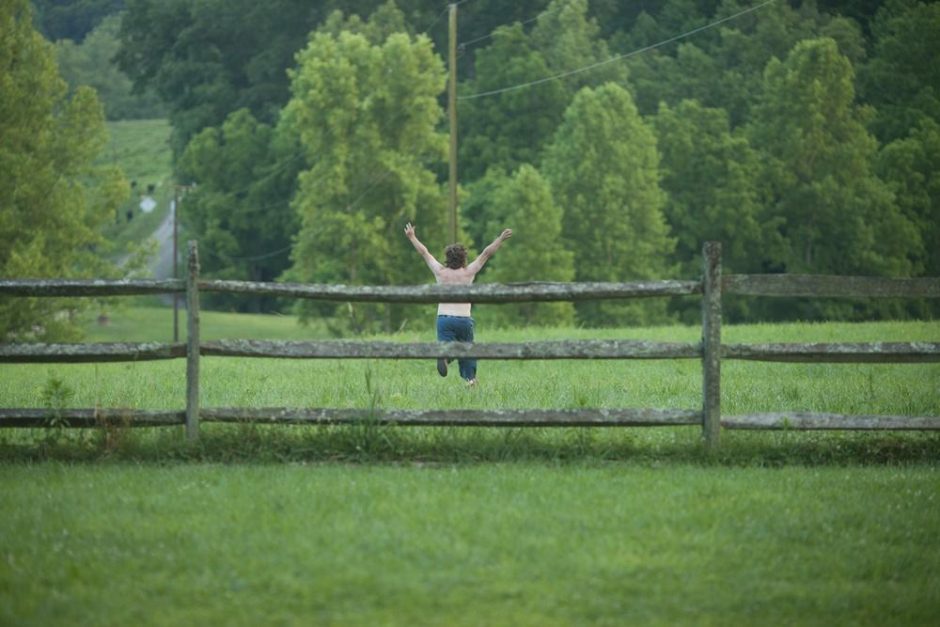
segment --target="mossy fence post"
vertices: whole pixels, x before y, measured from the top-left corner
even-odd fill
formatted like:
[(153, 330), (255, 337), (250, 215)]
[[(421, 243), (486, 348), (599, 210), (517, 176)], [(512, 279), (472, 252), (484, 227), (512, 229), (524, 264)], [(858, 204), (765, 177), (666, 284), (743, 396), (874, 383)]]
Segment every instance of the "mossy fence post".
[(198, 288), (199, 266), (197, 242), (190, 240), (188, 244), (188, 271), (186, 288), (187, 300), (187, 358), (186, 381), (186, 437), (191, 441), (197, 440), (199, 435), (199, 424), (200, 404), (199, 400), (200, 314), (199, 293)]
[(703, 435), (706, 448), (710, 453), (716, 451), (719, 445), (721, 424), (720, 379), (721, 328), (722, 313), (721, 294), (721, 242), (709, 241), (703, 245), (704, 270), (702, 310), (703, 324), (702, 343), (703, 405)]

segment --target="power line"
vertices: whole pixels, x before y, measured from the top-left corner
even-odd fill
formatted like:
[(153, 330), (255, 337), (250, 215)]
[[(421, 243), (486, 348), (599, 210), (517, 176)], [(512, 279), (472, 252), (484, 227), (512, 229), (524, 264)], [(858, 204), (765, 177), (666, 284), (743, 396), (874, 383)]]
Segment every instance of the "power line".
[(445, 14), (449, 11), (449, 7), (445, 7), (437, 16), (431, 23), (418, 32), (425, 33), (438, 23), (443, 16)]
[(469, 100), (509, 92), (564, 78), (581, 73), (646, 52), (691, 36), (760, 9), (770, 4), (776, 0), (766, 0), (765, 2), (705, 25), (656, 43), (619, 55), (572, 70), (535, 80), (499, 89), (458, 97), (458, 100)]
[[(524, 26), (536, 21), (542, 17), (559, 11), (570, 5), (570, 2), (550, 10), (544, 10), (534, 17), (528, 19), (521, 22), (512, 22), (511, 24), (519, 24), (520, 26)], [(461, 48), (466, 48), (472, 46), (477, 43), (493, 37), (495, 30), (501, 27), (509, 25), (509, 24), (503, 24), (493, 29), (489, 34), (464, 42), (459, 42), (458, 45)]]

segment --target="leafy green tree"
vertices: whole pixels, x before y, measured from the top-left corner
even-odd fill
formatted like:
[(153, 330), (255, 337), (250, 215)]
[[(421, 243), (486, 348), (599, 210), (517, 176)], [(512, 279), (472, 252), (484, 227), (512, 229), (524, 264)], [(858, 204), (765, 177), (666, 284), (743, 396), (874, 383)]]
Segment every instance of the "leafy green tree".
[(364, 35), (372, 44), (380, 44), (390, 35), (396, 33), (410, 33), (404, 15), (393, 0), (387, 0), (384, 4), (377, 6), (365, 20), (356, 13), (347, 15), (341, 10), (337, 9), (332, 11), (318, 28), (318, 32), (339, 36), (343, 31)]
[(816, 0), (820, 9), (827, 10), (832, 13), (837, 13), (847, 18), (853, 19), (862, 26), (863, 30), (866, 34), (871, 32), (871, 23), (875, 18), (879, 8), (885, 4), (885, 0)]
[(113, 60), (119, 49), (118, 33), (120, 26), (120, 15), (106, 17), (79, 45), (67, 38), (56, 42), (57, 59), (61, 75), (69, 85), (72, 92), (79, 86), (86, 85), (94, 88), (105, 109), (106, 117), (110, 120), (158, 118), (166, 116), (166, 108), (152, 91), (139, 94), (133, 92), (133, 86), (129, 78), (119, 70)]
[[(290, 98), (290, 85), (286, 70), (294, 65), (295, 56), (306, 44), (310, 33), (320, 27), (338, 10), (349, 16), (370, 16), (367, 28), (390, 32), (436, 24), (446, 38), (446, 21), (438, 20), (444, 7), (429, 0), (403, 0), (408, 19), (388, 0), (326, 0), (318, 2), (302, 0), (127, 0), (120, 33), (121, 48), (117, 56), (119, 66), (134, 82), (138, 88), (151, 87), (170, 108), (170, 118), (174, 128), (174, 155), (179, 157), (191, 137), (206, 127), (219, 127), (231, 112), (245, 108), (261, 123), (275, 124), (280, 111)], [(351, 19), (341, 23), (343, 29), (358, 32)]]
[[(66, 278), (115, 276), (117, 270), (105, 262), (101, 254), (104, 244), (98, 230), (114, 213), (115, 208), (130, 192), (119, 171), (93, 167), (94, 160), (104, 146), (106, 134), (101, 107), (92, 89), (78, 89), (71, 99), (66, 99), (67, 87), (58, 74), (53, 46), (33, 29), (29, 4), (26, 0), (5, 0), (0, 6), (0, 116), (0, 212), (0, 272), (3, 278)], [(71, 299), (0, 299), (0, 337), (7, 339), (67, 339), (77, 337), (76, 317), (87, 303)]]
[[(300, 147), (283, 137), (275, 137), (274, 129), (255, 120), (251, 113), (244, 109), (231, 114), (221, 128), (206, 128), (190, 142), (179, 164), (182, 179), (194, 185), (187, 194), (181, 208), (181, 220), (200, 242), (201, 262), (204, 274), (213, 278), (258, 281), (274, 281), (288, 267), (291, 238), (297, 227), (297, 218), (289, 202), (295, 187), (296, 176), (304, 164)], [(216, 295), (207, 295), (210, 304), (264, 312), (272, 306), (271, 299), (220, 298)]]
[(703, 19), (714, 15), (721, 0), (641, 0), (627, 3), (616, 0), (591, 0), (591, 11), (602, 29), (602, 36), (609, 40), (619, 50), (635, 49), (650, 45), (701, 25)]
[[(858, 63), (865, 55), (865, 44), (860, 28), (854, 20), (819, 12), (814, 2), (804, 2), (799, 7), (786, 2), (775, 2), (756, 11), (737, 18), (716, 31), (720, 36), (714, 46), (704, 46), (704, 50), (718, 59), (718, 69), (728, 73), (724, 76), (687, 74), (694, 96), (707, 106), (726, 108), (731, 115), (732, 123), (735, 127), (752, 116), (751, 111), (760, 98), (764, 69), (771, 59), (784, 59), (797, 43), (806, 39), (825, 37), (834, 41), (840, 54), (852, 63)], [(716, 16), (723, 17), (735, 14), (748, 5), (737, 0), (724, 0)], [(722, 93), (727, 90), (733, 90), (733, 100), (725, 102)]]
[[(514, 169), (522, 163), (535, 161), (561, 119), (570, 97), (559, 81), (550, 81), (539, 85), (478, 98), (470, 98), (459, 101), (459, 168), (461, 179), (472, 181), (478, 179), (490, 168)], [(492, 37), (492, 43), (477, 54), (477, 78), (461, 85), (461, 92), (467, 96), (493, 91), (551, 75), (551, 70), (542, 54), (534, 48), (520, 24), (497, 28)]]
[[(940, 124), (926, 117), (907, 137), (893, 141), (881, 150), (876, 161), (876, 171), (892, 188), (897, 204), (906, 217), (916, 224), (925, 245), (922, 251), (912, 250), (915, 274), (940, 277), (940, 195)], [(922, 252), (922, 256), (915, 253)]]
[(903, 138), (926, 117), (940, 123), (940, 65), (936, 61), (940, 55), (940, 4), (902, 0), (887, 2), (878, 12), (872, 26), (875, 40), (870, 61), (861, 67), (859, 75), (860, 98), (876, 108), (876, 115), (871, 126), (878, 139), (884, 143)]
[(723, 242), (723, 263), (730, 272), (752, 272), (760, 269), (760, 254), (764, 247), (762, 228), (759, 222), (760, 198), (757, 180), (759, 165), (757, 155), (745, 137), (731, 133), (728, 115), (724, 110), (707, 108), (692, 100), (687, 100), (672, 108), (664, 103), (653, 121), (661, 157), (662, 186), (668, 196), (664, 211), (677, 242), (676, 255), (686, 275), (698, 273), (701, 268), (701, 251), (704, 241), (715, 240)]
[[(512, 228), (514, 232), (512, 245), (505, 248), (489, 262), (485, 274), (486, 280), (501, 283), (538, 281), (572, 281), (574, 277), (574, 255), (564, 248), (562, 237), (562, 211), (553, 201), (551, 187), (533, 166), (524, 163), (512, 177), (503, 177), (490, 196), (494, 216), (499, 215), (498, 219), (490, 221), (487, 228), (488, 232), (498, 232), (503, 228)], [(496, 321), (509, 326), (569, 326), (574, 320), (574, 308), (570, 302), (508, 304), (488, 309), (487, 313)]]
[(220, 126), (230, 113), (246, 107), (261, 122), (274, 125), (280, 110), (289, 98), (289, 87), (286, 69), (291, 66), (295, 53), (302, 48), (308, 34), (326, 15), (323, 7), (299, 0), (276, 0), (260, 3), (250, 0), (127, 0), (127, 10), (123, 15), (120, 34), (121, 47), (117, 57), (118, 65), (140, 89), (150, 86), (170, 106), (170, 119), (174, 129), (173, 145), (175, 156), (181, 155), (190, 138), (208, 126)]
[(896, 208), (891, 190), (871, 171), (878, 144), (865, 128), (866, 112), (854, 102), (853, 68), (832, 39), (800, 41), (784, 62), (773, 60), (767, 66), (763, 98), (751, 129), (752, 145), (761, 146), (766, 163), (767, 203), (770, 216), (782, 219), (779, 231), (784, 246), (777, 261), (787, 272), (909, 276), (913, 270), (910, 254), (919, 255), (923, 244), (914, 225)]
[(51, 41), (67, 39), (79, 43), (105, 19), (119, 12), (124, 7), (124, 0), (31, 0), (35, 10), (34, 21), (41, 32)]
[[(483, 177), (475, 180), (460, 189), (463, 193), (460, 199), (460, 215), (465, 230), (472, 243), (471, 247), (477, 250), (481, 250), (493, 240), (489, 230), (489, 225), (505, 224), (508, 216), (497, 212), (499, 208), (495, 207), (492, 201), (493, 195), (498, 188), (506, 183), (507, 174), (505, 170), (493, 167), (489, 169)], [(489, 240), (486, 239), (489, 234)]]
[[(284, 122), (299, 138), (311, 167), (300, 174), (299, 189), (293, 204), (300, 216), (301, 227), (292, 252), (293, 266), (286, 278), (298, 281), (394, 284), (415, 283), (417, 275), (414, 254), (401, 230), (408, 220), (417, 225), (426, 244), (445, 243), (446, 202), (431, 166), (442, 161), (447, 139), (435, 130), (443, 115), (438, 100), (444, 85), (444, 66), (426, 37), (397, 33), (377, 45), (362, 35), (345, 31), (336, 35), (318, 31), (298, 57), (298, 68), (291, 72), (293, 97), (287, 107)], [(353, 329), (381, 327), (395, 329), (406, 319), (402, 307), (364, 306), (347, 308)]]
[[(551, 184), (555, 199), (563, 209), (563, 242), (575, 254), (575, 276), (578, 281), (622, 281), (671, 277), (674, 271), (668, 260), (674, 248), (663, 213), (666, 198), (660, 186), (659, 157), (654, 133), (641, 118), (629, 93), (618, 85), (608, 84), (596, 89), (584, 88), (575, 98), (545, 155), (542, 171)], [(592, 325), (640, 324), (663, 318), (665, 305), (659, 301), (623, 303), (604, 301), (577, 304), (577, 310), (580, 321)]]
[[(796, 8), (785, 2), (776, 2), (724, 23), (719, 27), (700, 32), (674, 46), (667, 46), (631, 58), (627, 61), (637, 104), (644, 115), (653, 115), (663, 100), (672, 107), (684, 99), (696, 99), (704, 106), (728, 110), (733, 129), (750, 118), (752, 110), (760, 96), (764, 68), (771, 58), (783, 58), (799, 40), (828, 35), (839, 43), (840, 51), (856, 62), (864, 56), (864, 40), (859, 27), (853, 20), (821, 13), (810, 2)], [(623, 52), (656, 43), (703, 26), (712, 21), (736, 15), (753, 4), (732, 0), (725, 0), (715, 9), (697, 10), (695, 0), (669, 0), (652, 16), (647, 17), (628, 34), (614, 37), (618, 51)]]
[(527, 36), (521, 23), (500, 27), (493, 32), (490, 44), (475, 54), (475, 78), (463, 83), (459, 110), (460, 142), (460, 173), (464, 180), (477, 180), (490, 168), (516, 169), (521, 163), (534, 163), (561, 121), (564, 110), (581, 86), (598, 84), (608, 81), (623, 82), (627, 79), (624, 66), (618, 63), (604, 64), (590, 70), (516, 89), (520, 85), (570, 72), (608, 60), (611, 56), (595, 22), (589, 18), (587, 0), (555, 0), (537, 17), (535, 26)]
[[(598, 23), (588, 16), (588, 0), (553, 0), (544, 13), (539, 16), (531, 35), (533, 46), (542, 53), (552, 74), (572, 73), (561, 79), (571, 97), (583, 87), (600, 85), (609, 82), (625, 84), (627, 76), (626, 66), (619, 62), (604, 63), (613, 57), (605, 40), (601, 38)], [(578, 71), (590, 66), (596, 66), (588, 70)]]
[(732, 134), (728, 115), (724, 110), (707, 108), (692, 100), (686, 100), (673, 108), (663, 103), (653, 121), (661, 157), (662, 186), (668, 195), (664, 213), (677, 242), (675, 255), (680, 265), (680, 275), (689, 278), (699, 276), (702, 268), (702, 245), (709, 240), (721, 241), (723, 247), (723, 265), (726, 271), (744, 273), (765, 271), (761, 264), (767, 243), (768, 226), (761, 223), (762, 209), (758, 177), (760, 168), (757, 154), (744, 136)]

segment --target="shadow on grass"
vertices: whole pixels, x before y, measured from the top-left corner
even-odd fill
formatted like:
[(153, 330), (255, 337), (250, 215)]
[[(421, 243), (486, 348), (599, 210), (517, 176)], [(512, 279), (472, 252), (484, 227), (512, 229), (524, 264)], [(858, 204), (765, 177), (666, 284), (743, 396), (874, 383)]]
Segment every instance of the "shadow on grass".
[(199, 442), (186, 442), (181, 428), (153, 428), (28, 430), (0, 433), (0, 461), (29, 463), (46, 460), (85, 463), (115, 461), (153, 463), (362, 463), (461, 464), (514, 462), (577, 463), (693, 464), (734, 467), (778, 467), (792, 465), (877, 465), (932, 464), (940, 463), (940, 434), (911, 432), (723, 432), (721, 450), (711, 455), (704, 450), (697, 428), (618, 429), (610, 428), (522, 428), (436, 427), (411, 428), (384, 426), (366, 422), (354, 425), (330, 426), (277, 426), (250, 424), (204, 424)]

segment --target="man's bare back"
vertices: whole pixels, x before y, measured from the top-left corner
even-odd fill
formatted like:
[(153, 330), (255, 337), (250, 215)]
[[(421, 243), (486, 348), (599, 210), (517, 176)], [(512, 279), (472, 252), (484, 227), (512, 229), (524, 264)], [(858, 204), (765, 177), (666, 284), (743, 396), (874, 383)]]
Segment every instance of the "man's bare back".
[[(500, 247), (505, 240), (512, 236), (512, 229), (506, 229), (469, 264), (458, 268), (452, 268), (440, 263), (417, 238), (414, 228), (409, 222), (405, 228), (405, 234), (422, 257), (434, 275), (437, 283), (441, 284), (464, 285), (472, 284), (476, 276), (488, 260)], [(438, 315), (471, 317), (471, 303), (440, 303), (438, 309)]]

